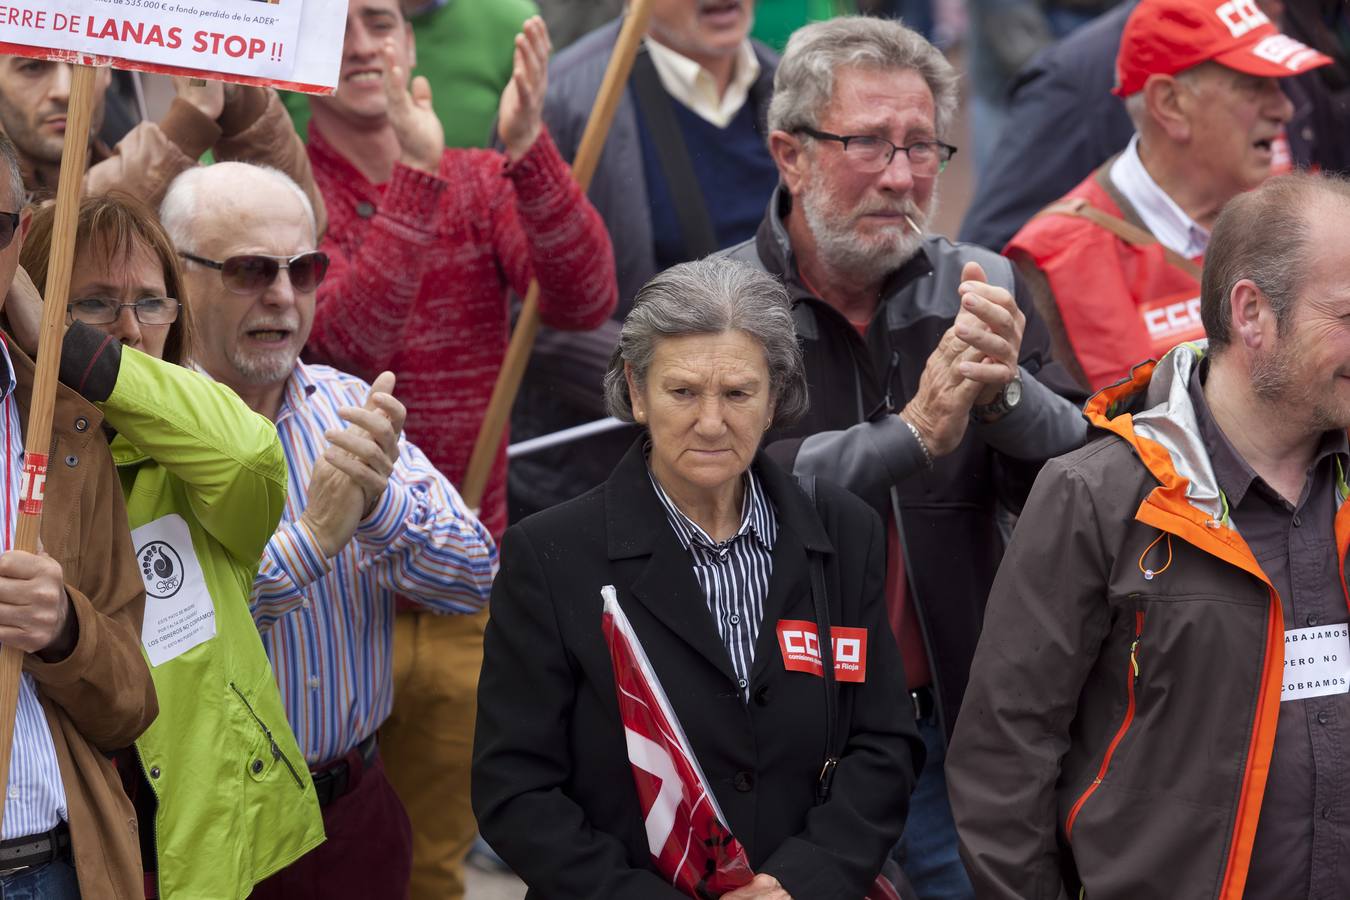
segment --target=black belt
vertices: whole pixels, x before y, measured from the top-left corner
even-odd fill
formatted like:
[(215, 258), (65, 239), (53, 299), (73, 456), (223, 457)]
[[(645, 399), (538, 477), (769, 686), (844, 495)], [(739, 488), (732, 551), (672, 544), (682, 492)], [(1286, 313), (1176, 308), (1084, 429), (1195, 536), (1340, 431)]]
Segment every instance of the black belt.
[(50, 831), (42, 834), (21, 837), (0, 842), (0, 876), (6, 876), (21, 870), (55, 861), (69, 858), (71, 845), (68, 825), (63, 821)]
[(922, 720), (931, 717), (935, 711), (935, 696), (931, 686), (926, 685), (909, 692), (916, 720)]
[(320, 807), (326, 806), (348, 793), (354, 783), (352, 765), (358, 766), (357, 774), (373, 764), (377, 749), (376, 735), (372, 733), (344, 756), (330, 763), (311, 768), (312, 779)]

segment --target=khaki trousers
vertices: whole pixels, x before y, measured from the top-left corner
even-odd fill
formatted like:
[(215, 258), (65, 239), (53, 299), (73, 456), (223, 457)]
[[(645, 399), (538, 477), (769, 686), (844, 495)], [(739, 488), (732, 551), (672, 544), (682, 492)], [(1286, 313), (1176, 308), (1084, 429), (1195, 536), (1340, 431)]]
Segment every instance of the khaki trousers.
[(380, 730), (380, 748), (389, 778), (407, 810), (413, 833), (412, 900), (461, 900), (464, 895), (464, 859), (475, 838), (477, 826), (470, 804), (470, 770), (476, 709), (476, 691), (483, 654), (483, 634), (488, 615), (486, 610), (475, 615), (440, 615), (429, 612), (403, 611), (396, 616), (393, 667), (394, 709)]

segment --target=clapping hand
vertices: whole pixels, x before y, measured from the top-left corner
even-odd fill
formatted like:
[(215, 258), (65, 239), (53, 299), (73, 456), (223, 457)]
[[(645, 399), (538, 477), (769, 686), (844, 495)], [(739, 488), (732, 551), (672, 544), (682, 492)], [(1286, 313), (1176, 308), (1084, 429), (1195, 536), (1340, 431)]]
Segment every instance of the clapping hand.
[(426, 77), (418, 76), (408, 83), (408, 73), (396, 60), (396, 52), (393, 39), (386, 39), (381, 49), (389, 121), (394, 131), (401, 150), (400, 160), (404, 165), (433, 174), (438, 172), (445, 147), (443, 127), (432, 106), (432, 92)]
[(364, 407), (345, 407), (338, 412), (349, 427), (324, 433), (330, 444), (316, 461), (308, 489), (308, 503), (301, 519), (327, 557), (335, 557), (350, 540), (362, 519), (373, 511), (385, 490), (399, 453), (398, 442), (406, 412), (404, 407), (392, 394), (396, 376), (385, 371), (375, 380)]
[(538, 15), (525, 21), (522, 32), (515, 39), (514, 66), (512, 76), (502, 95), (499, 110), (498, 134), (512, 163), (524, 156), (534, 143), (542, 129), (544, 100), (547, 86), (547, 72), (551, 43), (545, 24)]

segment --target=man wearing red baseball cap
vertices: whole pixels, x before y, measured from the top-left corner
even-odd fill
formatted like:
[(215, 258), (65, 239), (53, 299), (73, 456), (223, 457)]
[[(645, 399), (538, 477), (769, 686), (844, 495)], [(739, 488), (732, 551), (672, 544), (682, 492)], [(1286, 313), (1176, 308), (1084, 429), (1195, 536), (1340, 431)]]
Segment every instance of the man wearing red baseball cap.
[(1262, 183), (1274, 170), (1289, 168), (1283, 128), (1294, 111), (1278, 80), (1330, 63), (1330, 58), (1279, 32), (1253, 0), (1142, 0), (1128, 19), (1117, 54), (1115, 95), (1122, 97), (1137, 132), (1127, 148), (1026, 224), (1004, 249), (1034, 288), (1038, 309), (1051, 327), (1057, 359), (1094, 391), (1120, 380), (1140, 361), (1160, 357), (1175, 344), (1204, 336), (1199, 314), (1200, 271), (1212, 224), (1229, 199)]

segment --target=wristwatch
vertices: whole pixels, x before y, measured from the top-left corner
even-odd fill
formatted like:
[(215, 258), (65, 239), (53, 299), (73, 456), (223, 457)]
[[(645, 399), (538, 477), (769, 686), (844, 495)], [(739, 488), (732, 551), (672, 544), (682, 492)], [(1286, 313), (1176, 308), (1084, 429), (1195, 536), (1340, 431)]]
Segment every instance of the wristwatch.
[(1018, 406), (1021, 401), (1023, 392), (1023, 384), (1020, 376), (1015, 376), (990, 403), (972, 406), (970, 415), (975, 421), (981, 423), (988, 423), (998, 420)]

